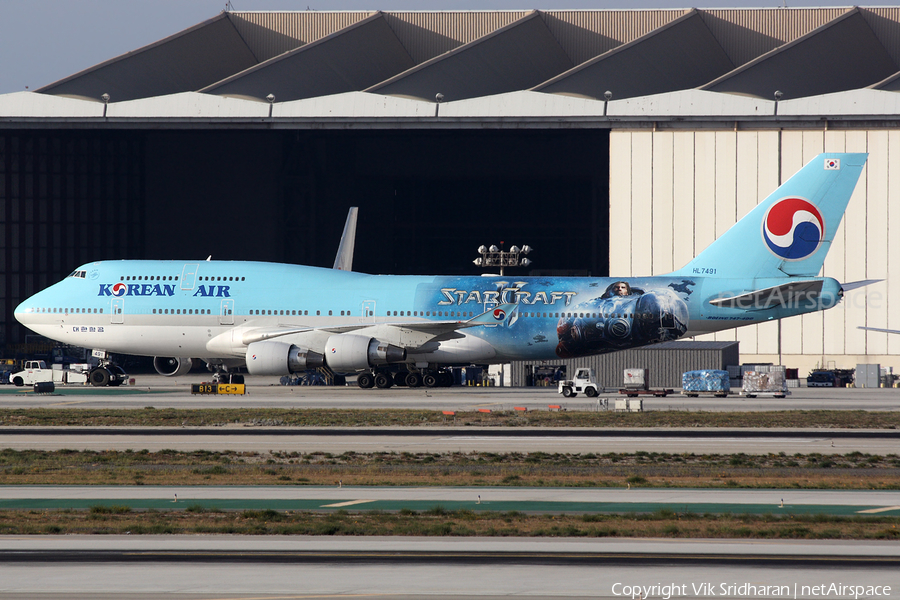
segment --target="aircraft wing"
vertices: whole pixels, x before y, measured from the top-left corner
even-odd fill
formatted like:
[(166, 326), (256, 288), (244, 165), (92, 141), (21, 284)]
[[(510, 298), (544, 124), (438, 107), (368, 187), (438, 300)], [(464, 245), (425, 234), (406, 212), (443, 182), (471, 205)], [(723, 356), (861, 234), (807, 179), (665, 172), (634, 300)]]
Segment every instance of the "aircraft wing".
[(715, 306), (725, 308), (735, 308), (747, 310), (760, 310), (783, 306), (795, 305), (800, 301), (816, 297), (822, 291), (823, 281), (819, 280), (809, 281), (791, 282), (745, 293), (735, 296), (710, 300), (709, 303)]
[(372, 336), (401, 347), (410, 348), (418, 348), (426, 343), (461, 337), (457, 330), (479, 326), (494, 327), (506, 325), (517, 318), (517, 304), (502, 304), (465, 321), (413, 321), (352, 324), (348, 325), (317, 328), (307, 327), (268, 327), (248, 329), (242, 333), (241, 340), (244, 345), (257, 342), (291, 335), (318, 332), (337, 334), (353, 332)]

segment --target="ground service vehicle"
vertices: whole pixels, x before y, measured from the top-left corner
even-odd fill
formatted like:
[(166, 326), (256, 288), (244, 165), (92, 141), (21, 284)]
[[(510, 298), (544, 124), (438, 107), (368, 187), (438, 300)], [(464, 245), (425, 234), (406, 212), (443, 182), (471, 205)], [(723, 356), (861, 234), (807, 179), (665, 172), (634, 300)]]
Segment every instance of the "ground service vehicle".
[(575, 397), (579, 393), (583, 392), (587, 397), (595, 397), (599, 394), (599, 389), (596, 382), (596, 378), (593, 369), (587, 368), (578, 368), (573, 380), (564, 380), (559, 382), (558, 393), (562, 393), (564, 397)]
[(87, 382), (87, 376), (84, 372), (66, 369), (57, 369), (49, 368), (43, 360), (35, 360), (33, 361), (26, 361), (23, 370), (12, 374), (10, 380), (15, 386), (31, 385), (38, 383), (52, 382), (55, 383), (80, 383), (82, 384)]

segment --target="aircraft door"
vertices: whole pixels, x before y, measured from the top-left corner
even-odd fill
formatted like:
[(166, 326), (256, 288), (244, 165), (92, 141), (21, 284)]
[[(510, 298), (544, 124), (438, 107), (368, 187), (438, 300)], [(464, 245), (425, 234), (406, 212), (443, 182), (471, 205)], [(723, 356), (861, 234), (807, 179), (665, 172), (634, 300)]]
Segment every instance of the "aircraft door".
[(111, 304), (111, 324), (124, 324), (124, 298), (113, 298)]
[(370, 300), (362, 302), (361, 313), (361, 322), (365, 323), (369, 323), (374, 322), (375, 318), (375, 301)]
[(198, 269), (198, 263), (192, 263), (188, 264), (185, 264), (182, 272), (180, 289), (184, 290), (190, 290), (194, 288), (194, 286)]
[(219, 317), (219, 325), (234, 325), (234, 299), (222, 299)]

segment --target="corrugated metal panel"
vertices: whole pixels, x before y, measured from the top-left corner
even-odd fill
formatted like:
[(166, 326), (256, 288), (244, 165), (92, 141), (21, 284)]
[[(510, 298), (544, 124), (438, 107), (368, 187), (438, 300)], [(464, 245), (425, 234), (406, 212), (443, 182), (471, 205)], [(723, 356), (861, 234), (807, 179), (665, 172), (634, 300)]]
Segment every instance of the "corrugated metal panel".
[(537, 12), (531, 12), (517, 22), (451, 51), (365, 90), (394, 95), (432, 100), (439, 91), (446, 102), (529, 89), (571, 68), (573, 65), (554, 38)]
[(545, 19), (551, 31), (576, 65), (606, 52), (620, 45), (634, 40), (660, 27), (685, 14), (686, 10), (572, 10), (544, 11)]
[(609, 272), (621, 276), (632, 276), (634, 272), (631, 262), (631, 250), (633, 231), (631, 216), (631, 201), (633, 194), (631, 183), (632, 159), (632, 132), (628, 131), (613, 130), (610, 134), (609, 226), (619, 231), (614, 244), (611, 238), (609, 244)]
[(413, 59), (418, 64), (491, 33), (526, 16), (531, 11), (450, 11), (446, 12), (385, 12), (387, 20)]
[(114, 102), (197, 90), (256, 64), (256, 59), (228, 18), (221, 15), (137, 50), (107, 61), (37, 90), (44, 93), (99, 98), (106, 92)]
[[(869, 202), (886, 201), (886, 198), (871, 197), (867, 194), (869, 171), (868, 165), (863, 170), (861, 177), (848, 204), (844, 217), (846, 250), (845, 259), (845, 278), (841, 281), (857, 281), (866, 279), (867, 232), (869, 225), (867, 214)], [(845, 324), (845, 344), (843, 354), (861, 355), (866, 353), (866, 332), (858, 326), (866, 326), (867, 298), (868, 289), (851, 290), (845, 297), (844, 302), (848, 303)], [(847, 131), (846, 138), (846, 152), (869, 152), (869, 131)], [(881, 252), (885, 249), (874, 249)]]
[(356, 23), (375, 13), (367, 11), (351, 12), (331, 12), (307, 11), (305, 12), (234, 12), (228, 13), (236, 29), (260, 62), (264, 61), (308, 43), (315, 41)]
[(594, 369), (598, 379), (598, 384), (604, 387), (617, 388), (624, 384), (624, 370), (628, 368), (647, 368), (650, 388), (680, 388), (682, 380), (682, 374), (687, 371), (701, 369), (724, 369), (728, 366), (740, 364), (739, 342), (711, 342), (677, 341), (594, 356), (537, 363), (533, 361), (514, 361), (511, 365), (512, 386), (526, 386), (526, 374), (528, 367), (547, 366), (566, 366), (566, 371), (570, 376), (578, 367), (589, 367)]
[(644, 96), (700, 86), (734, 69), (734, 66), (705, 24), (697, 11), (690, 11), (685, 15), (634, 40), (587, 61), (534, 89), (546, 92), (577, 95), (603, 99), (607, 90), (617, 99)]
[[(888, 236), (888, 248), (886, 253), (887, 267), (896, 271), (900, 265), (900, 201), (900, 161), (893, 160), (889, 163), (888, 182), (888, 190), (885, 198), (888, 208), (887, 232)], [(887, 312), (887, 321), (884, 327), (900, 330), (900, 277), (889, 277), (885, 283), (873, 288), (873, 292), (878, 292), (878, 300), (885, 305)], [(889, 354), (900, 355), (900, 335), (883, 334), (887, 337)], [(895, 152), (900, 151), (900, 131), (894, 130), (889, 132), (888, 139), (889, 149)], [(880, 327), (874, 321), (869, 321), (870, 326)]]
[(702, 10), (701, 14), (709, 27), (735, 65), (741, 65), (783, 44), (803, 36), (847, 12), (848, 8), (776, 8), (774, 9), (732, 9)]
[[(775, 90), (782, 90), (785, 100), (789, 99), (861, 88), (878, 83), (896, 72), (897, 67), (862, 16), (858, 9), (853, 9), (811, 33), (782, 46), (703, 86), (705, 90), (751, 95), (761, 98), (771, 98)], [(822, 56), (830, 56), (823, 62)]]
[(287, 52), (200, 91), (222, 95), (263, 99), (272, 93), (279, 102), (362, 90), (413, 67), (414, 63), (384, 18), (383, 14), (376, 14), (334, 34)]
[(866, 20), (879, 40), (885, 47), (894, 62), (900, 65), (900, 7), (882, 7), (880, 8), (860, 8), (860, 10)]

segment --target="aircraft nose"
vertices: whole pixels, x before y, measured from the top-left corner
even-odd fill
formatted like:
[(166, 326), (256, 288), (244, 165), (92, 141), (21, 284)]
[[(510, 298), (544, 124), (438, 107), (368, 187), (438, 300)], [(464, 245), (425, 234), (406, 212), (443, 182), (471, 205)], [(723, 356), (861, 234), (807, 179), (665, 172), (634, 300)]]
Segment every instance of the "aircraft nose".
[(17, 321), (24, 324), (29, 320), (28, 318), (34, 311), (32, 297), (24, 301), (17, 306), (14, 311), (14, 316)]

